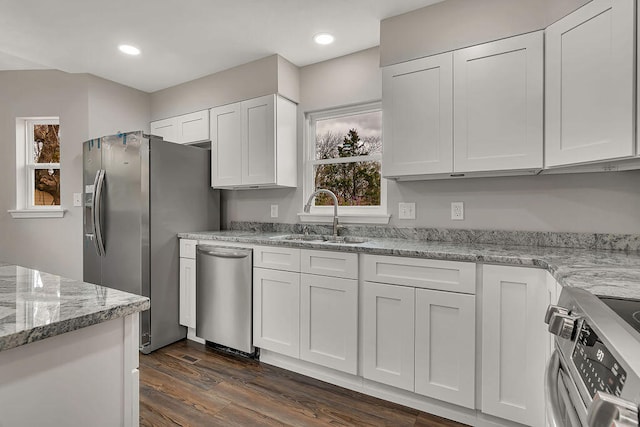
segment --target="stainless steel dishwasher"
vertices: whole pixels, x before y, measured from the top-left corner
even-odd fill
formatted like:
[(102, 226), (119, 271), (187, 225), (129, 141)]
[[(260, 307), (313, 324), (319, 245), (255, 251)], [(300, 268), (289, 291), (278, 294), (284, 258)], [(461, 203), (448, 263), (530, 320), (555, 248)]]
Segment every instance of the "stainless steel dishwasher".
[(240, 248), (205, 245), (197, 245), (196, 261), (196, 335), (201, 338), (212, 343), (251, 354), (255, 353), (252, 343), (252, 250), (247, 248)]

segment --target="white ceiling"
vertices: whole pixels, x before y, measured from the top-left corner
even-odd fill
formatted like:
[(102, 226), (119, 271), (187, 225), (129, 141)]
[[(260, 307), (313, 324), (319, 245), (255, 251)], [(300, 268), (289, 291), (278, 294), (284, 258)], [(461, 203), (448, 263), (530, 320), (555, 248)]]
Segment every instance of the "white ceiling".
[[(56, 0), (0, 0), (0, 70), (41, 69), (57, 69), (74, 73), (86, 72), (148, 92), (152, 92), (277, 53), (300, 67), (379, 45), (379, 20), (436, 3), (442, 0)], [(317, 32), (331, 32), (337, 40), (330, 46), (318, 46), (311, 39)], [(143, 51), (138, 57), (129, 57), (117, 51), (117, 45), (124, 43), (135, 45)]]

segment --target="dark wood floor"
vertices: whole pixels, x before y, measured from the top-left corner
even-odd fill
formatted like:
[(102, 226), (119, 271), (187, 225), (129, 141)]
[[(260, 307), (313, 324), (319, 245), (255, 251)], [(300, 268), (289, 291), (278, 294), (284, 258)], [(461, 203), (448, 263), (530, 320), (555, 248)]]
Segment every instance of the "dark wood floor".
[(191, 341), (184, 340), (147, 355), (140, 354), (140, 424), (144, 426), (323, 426), (327, 425), (344, 426), (418, 426), (449, 427), (462, 425), (441, 418), (335, 386), (275, 367), (235, 356), (227, 355)]

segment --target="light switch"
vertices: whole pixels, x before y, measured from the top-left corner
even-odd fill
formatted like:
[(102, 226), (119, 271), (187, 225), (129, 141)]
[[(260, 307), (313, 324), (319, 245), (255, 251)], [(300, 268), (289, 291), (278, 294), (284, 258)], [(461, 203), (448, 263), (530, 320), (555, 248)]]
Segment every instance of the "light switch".
[(78, 207), (82, 206), (82, 193), (73, 193), (73, 205), (74, 207)]
[(272, 205), (271, 206), (271, 218), (277, 218), (278, 216), (278, 205), (276, 204)]

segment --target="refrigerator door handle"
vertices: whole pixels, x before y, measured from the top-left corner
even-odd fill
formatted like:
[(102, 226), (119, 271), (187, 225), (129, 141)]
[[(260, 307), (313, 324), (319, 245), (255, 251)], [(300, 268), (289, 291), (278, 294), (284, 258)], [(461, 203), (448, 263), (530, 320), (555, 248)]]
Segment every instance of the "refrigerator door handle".
[(93, 219), (94, 233), (95, 237), (94, 241), (98, 255), (103, 257), (105, 253), (103, 237), (101, 220), (102, 194), (104, 184), (105, 170), (97, 170), (94, 186), (95, 191), (92, 203)]

